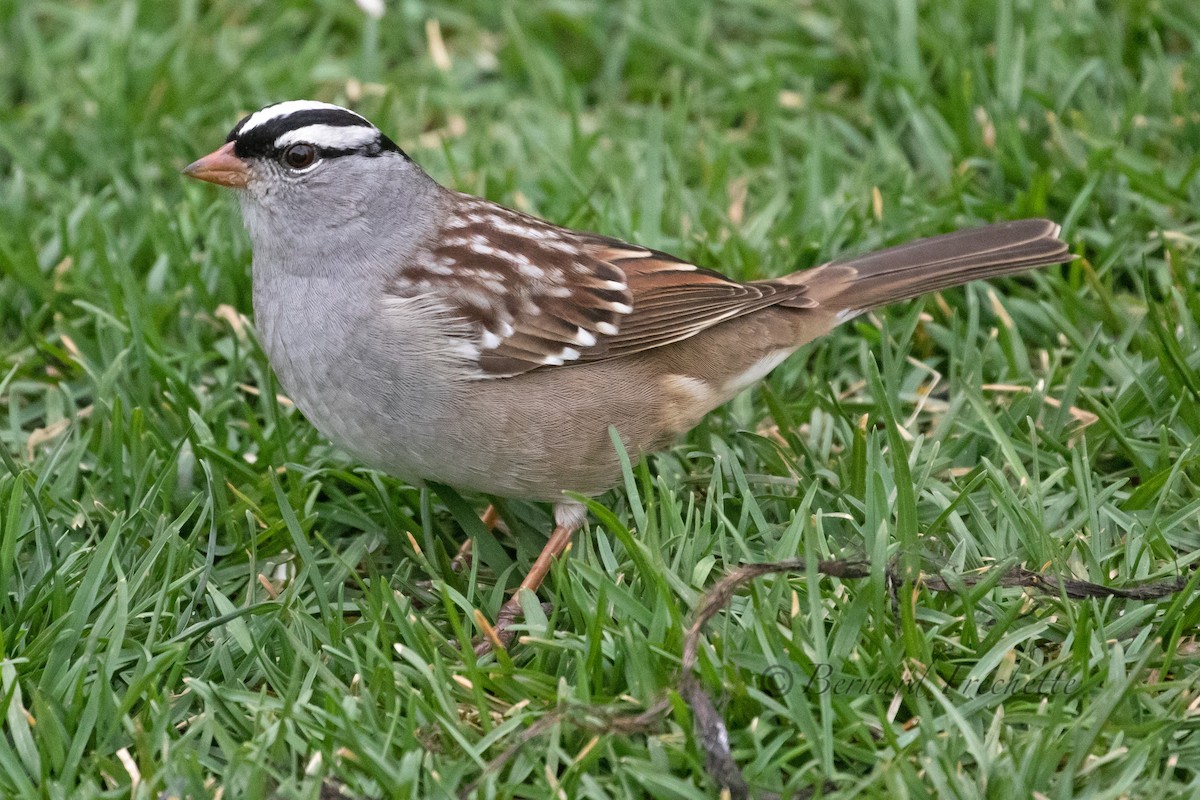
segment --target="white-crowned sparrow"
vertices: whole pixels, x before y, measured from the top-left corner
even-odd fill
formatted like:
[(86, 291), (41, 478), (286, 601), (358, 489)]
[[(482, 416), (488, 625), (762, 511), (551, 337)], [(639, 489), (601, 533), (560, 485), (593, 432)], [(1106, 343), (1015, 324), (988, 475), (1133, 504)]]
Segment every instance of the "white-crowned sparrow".
[[(319, 430), (357, 459), (410, 481), (430, 480), (486, 494), (554, 502), (557, 529), (523, 586), (534, 590), (585, 517), (584, 506), (563, 496), (564, 490), (596, 495), (620, 481), (620, 463), (607, 431), (613, 425), (633, 457), (665, 446), (709, 412), (763, 377), (798, 348), (862, 311), (971, 281), (1072, 259), (1053, 221), (1028, 219), (947, 234), (769, 280), (740, 282), (658, 251), (592, 233), (574, 231), (440, 186), (364, 117), (336, 105), (291, 100), (263, 108), (239, 121), (224, 146), (185, 168), (195, 178), (237, 189), (253, 246), (253, 306), (261, 340), (286, 393)], [(511, 600), (500, 616), (506, 624), (517, 611)]]

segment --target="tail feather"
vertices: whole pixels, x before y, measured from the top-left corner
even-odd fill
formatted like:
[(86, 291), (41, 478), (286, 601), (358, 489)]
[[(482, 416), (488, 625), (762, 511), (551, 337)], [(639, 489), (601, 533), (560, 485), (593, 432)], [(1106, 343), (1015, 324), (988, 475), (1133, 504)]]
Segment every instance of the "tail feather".
[(808, 288), (806, 295), (820, 305), (858, 312), (973, 281), (1070, 261), (1074, 257), (1058, 237), (1060, 226), (1046, 219), (1027, 219), (986, 226), (919, 240), (862, 256), (836, 261), (796, 275)]

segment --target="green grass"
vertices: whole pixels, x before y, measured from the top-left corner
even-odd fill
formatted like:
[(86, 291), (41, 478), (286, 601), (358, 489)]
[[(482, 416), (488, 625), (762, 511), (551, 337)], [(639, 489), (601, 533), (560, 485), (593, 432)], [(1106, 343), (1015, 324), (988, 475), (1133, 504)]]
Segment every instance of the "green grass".
[[(1069, 601), (992, 588), (891, 593), (883, 572), (893, 560), (948, 574), (1007, 564), (1116, 586), (1189, 574), (1200, 554), (1200, 11), (1194, 2), (866, 1), (394, 3), (374, 22), (348, 0), (274, 3), (0, 0), (0, 754), (0, 797), (314, 797), (327, 777), (366, 797), (454, 796), (533, 723), (555, 710), (591, 704), (638, 712), (668, 693), (672, 711), (649, 733), (596, 732), (565, 721), (532, 740), (479, 790), (484, 797), (711, 797), (715, 792), (676, 689), (683, 631), (702, 591), (737, 564), (795, 557), (866, 558), (873, 578), (766, 577), (741, 593), (708, 630), (696, 675), (729, 724), (733, 754), (752, 786), (786, 795), (814, 787), (832, 797), (1194, 797), (1200, 790), (1200, 604), (1194, 588), (1163, 602)], [(978, 222), (1041, 214), (1058, 218), (1079, 259), (1068, 267), (951, 292), (860, 319), (808, 348), (598, 501), (597, 514), (541, 592), (554, 610), (530, 615), (524, 644), (479, 662), (469, 652), (476, 608), (492, 615), (517, 574), (448, 569), (463, 530), (443, 500), (352, 464), (282, 401), (259, 345), (228, 310), (249, 314), (249, 247), (232, 196), (179, 178), (180, 167), (216, 146), (243, 112), (298, 96), (353, 103), (444, 183), (569, 224), (640, 241), (746, 278), (776, 275), (838, 256)], [(547, 508), (507, 503), (518, 568), (529, 563), (549, 528)], [(817, 691), (822, 670), (888, 684), (929, 670), (923, 683), (898, 692)], [(1011, 694), (974, 692), (967, 678), (1071, 681), (1069, 689)], [(450, 68), (430, 58), (426, 21), (440, 22)]]

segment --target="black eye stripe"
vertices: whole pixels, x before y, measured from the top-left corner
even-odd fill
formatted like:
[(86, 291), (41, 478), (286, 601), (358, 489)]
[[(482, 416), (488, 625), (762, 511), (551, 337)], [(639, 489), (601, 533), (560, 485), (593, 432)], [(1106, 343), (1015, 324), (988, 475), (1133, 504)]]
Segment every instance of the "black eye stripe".
[(254, 127), (244, 133), (241, 130), (250, 117), (244, 118), (226, 139), (235, 142), (235, 154), (241, 158), (271, 156), (275, 151), (274, 143), (283, 133), (312, 125), (319, 124), (337, 127), (372, 127), (369, 123), (355, 115), (341, 109), (315, 109), (301, 111), (275, 118)]
[[(374, 129), (372, 125), (361, 117), (346, 110), (337, 108), (301, 110), (272, 119), (258, 125), (243, 133), (243, 128), (253, 115), (243, 118), (228, 135), (226, 142), (234, 142), (234, 153), (241, 158), (277, 158), (280, 152), (275, 146), (276, 140), (285, 133), (312, 125), (324, 125), (334, 127), (359, 127)], [(376, 142), (369, 142), (360, 148), (346, 149), (318, 148), (321, 156), (327, 158), (355, 153), (368, 156), (377, 156), (385, 152), (393, 152), (408, 158), (399, 147), (380, 132)]]
[[(285, 132), (310, 125), (321, 124), (337, 127), (372, 127), (370, 123), (359, 116), (343, 109), (331, 108), (323, 109), (307, 109), (276, 117), (256, 126), (245, 134), (245, 138), (268, 138), (272, 140)], [(255, 114), (245, 116), (230, 133), (226, 141), (233, 141), (241, 136), (243, 127)]]

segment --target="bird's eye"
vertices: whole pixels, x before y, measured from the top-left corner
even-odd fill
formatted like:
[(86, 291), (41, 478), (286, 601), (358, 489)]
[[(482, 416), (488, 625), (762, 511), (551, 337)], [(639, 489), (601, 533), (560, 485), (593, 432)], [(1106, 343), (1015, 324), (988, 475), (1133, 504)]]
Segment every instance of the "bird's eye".
[(309, 144), (298, 143), (289, 146), (282, 152), (282, 161), (288, 167), (295, 170), (303, 169), (312, 165), (317, 160), (317, 152), (315, 147)]

